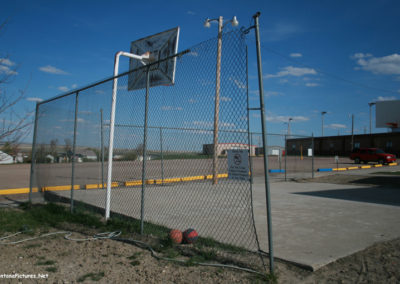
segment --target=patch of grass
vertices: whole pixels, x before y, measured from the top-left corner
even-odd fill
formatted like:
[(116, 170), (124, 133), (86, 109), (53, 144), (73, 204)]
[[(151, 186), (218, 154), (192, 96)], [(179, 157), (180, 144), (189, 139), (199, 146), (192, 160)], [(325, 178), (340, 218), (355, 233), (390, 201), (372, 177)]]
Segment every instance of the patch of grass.
[(209, 247), (219, 249), (233, 253), (245, 253), (246, 251), (245, 249), (232, 245), (228, 244), (224, 244), (214, 240), (215, 239), (209, 238), (199, 238), (196, 243), (195, 243), (197, 247), (201, 248), (205, 247)]
[(47, 267), (45, 270), (48, 272), (54, 272), (52, 273), (57, 272), (57, 267)]
[(96, 273), (88, 273), (82, 276), (77, 279), (77, 282), (83, 282), (88, 278), (93, 281), (100, 281), (105, 275), (105, 273), (103, 272), (100, 272)]
[(40, 244), (29, 244), (23, 247), (25, 249), (37, 248), (43, 246)]
[(135, 260), (129, 263), (133, 266), (141, 265), (139, 264), (141, 263), (137, 260)]
[(53, 265), (56, 264), (56, 261), (50, 260), (41, 260), (43, 261), (38, 261), (36, 264), (36, 265), (41, 266)]
[(136, 257), (138, 257), (143, 253), (139, 252), (137, 252), (132, 255), (128, 257), (127, 258), (131, 260), (134, 260), (138, 258)]
[(267, 274), (263, 275), (255, 274), (251, 274), (250, 276), (249, 274), (249, 279), (251, 282), (252, 283), (267, 283), (274, 284), (278, 283), (278, 279), (276, 275), (274, 274)]

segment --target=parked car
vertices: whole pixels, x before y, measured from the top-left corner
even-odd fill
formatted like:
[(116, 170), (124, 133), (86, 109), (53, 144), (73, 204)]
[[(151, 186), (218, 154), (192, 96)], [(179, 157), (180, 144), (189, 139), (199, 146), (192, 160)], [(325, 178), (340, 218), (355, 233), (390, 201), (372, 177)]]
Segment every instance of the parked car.
[(364, 163), (373, 162), (377, 162), (378, 164), (382, 164), (391, 163), (396, 161), (396, 156), (392, 154), (386, 153), (382, 150), (378, 148), (356, 148), (358, 149), (354, 149), (350, 156), (350, 159), (355, 160), (353, 161), (357, 164), (364, 162)]

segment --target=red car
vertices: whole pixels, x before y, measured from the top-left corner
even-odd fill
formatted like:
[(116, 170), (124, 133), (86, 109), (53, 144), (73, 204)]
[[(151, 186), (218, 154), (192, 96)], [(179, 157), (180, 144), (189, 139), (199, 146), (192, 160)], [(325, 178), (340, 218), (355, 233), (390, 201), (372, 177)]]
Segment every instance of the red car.
[(377, 162), (378, 164), (382, 164), (391, 163), (396, 161), (396, 156), (392, 154), (386, 153), (382, 150), (378, 148), (357, 148), (359, 149), (354, 149), (350, 156), (350, 159), (354, 160), (356, 164), (358, 164), (362, 162), (366, 163), (371, 162)]

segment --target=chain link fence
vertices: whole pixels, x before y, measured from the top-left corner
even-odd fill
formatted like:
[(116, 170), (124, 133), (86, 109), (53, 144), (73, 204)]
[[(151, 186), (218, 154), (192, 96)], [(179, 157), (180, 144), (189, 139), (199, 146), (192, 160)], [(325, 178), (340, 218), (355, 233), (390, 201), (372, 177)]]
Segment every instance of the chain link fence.
[[(267, 136), (268, 145), (267, 149), (269, 172), (271, 181), (278, 181), (311, 178), (314, 176), (313, 172), (317, 171), (318, 161), (315, 159), (313, 149), (313, 138), (311, 137), (295, 135), (269, 134)], [(251, 159), (253, 172), (255, 177), (264, 175), (262, 139), (262, 133), (251, 132), (250, 138), (251, 142), (250, 143), (254, 149), (253, 154)]]
[[(165, 233), (172, 228), (180, 229), (195, 228), (201, 237), (225, 245), (222, 254), (229, 255), (242, 265), (261, 271), (265, 270), (264, 258), (259, 254), (260, 249), (255, 226), (253, 211), (252, 186), (249, 175), (245, 180), (233, 179), (228, 173), (228, 155), (231, 150), (245, 150), (248, 156), (256, 156), (251, 146), (248, 123), (246, 46), (244, 34), (240, 31), (232, 31), (223, 34), (218, 137), (216, 175), (218, 182), (213, 181), (213, 153), (217, 42), (216, 38), (200, 43), (177, 57), (175, 83), (170, 86), (159, 86), (149, 88), (147, 142), (144, 143), (145, 89), (128, 91), (128, 73), (118, 76), (118, 80), (111, 192), (111, 219), (115, 216), (139, 220), (144, 211), (144, 234), (151, 234), (155, 225), (165, 229)], [(107, 156), (109, 141), (112, 84), (114, 77), (94, 85), (54, 99), (38, 104), (33, 156), (32, 185), (50, 198), (83, 204), (104, 212), (106, 201)], [(256, 157), (252, 160), (257, 166), (254, 174), (263, 174)], [(238, 253), (237, 247), (246, 253)], [(142, 195), (145, 201), (141, 205)]]

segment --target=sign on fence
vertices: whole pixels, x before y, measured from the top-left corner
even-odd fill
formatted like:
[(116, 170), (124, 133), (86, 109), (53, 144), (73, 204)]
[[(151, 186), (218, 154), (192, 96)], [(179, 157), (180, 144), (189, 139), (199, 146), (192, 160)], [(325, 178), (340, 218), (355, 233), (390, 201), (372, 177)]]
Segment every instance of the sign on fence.
[(249, 179), (249, 167), (248, 150), (228, 150), (228, 155), (227, 153), (228, 159), (228, 178), (230, 179), (247, 180)]

